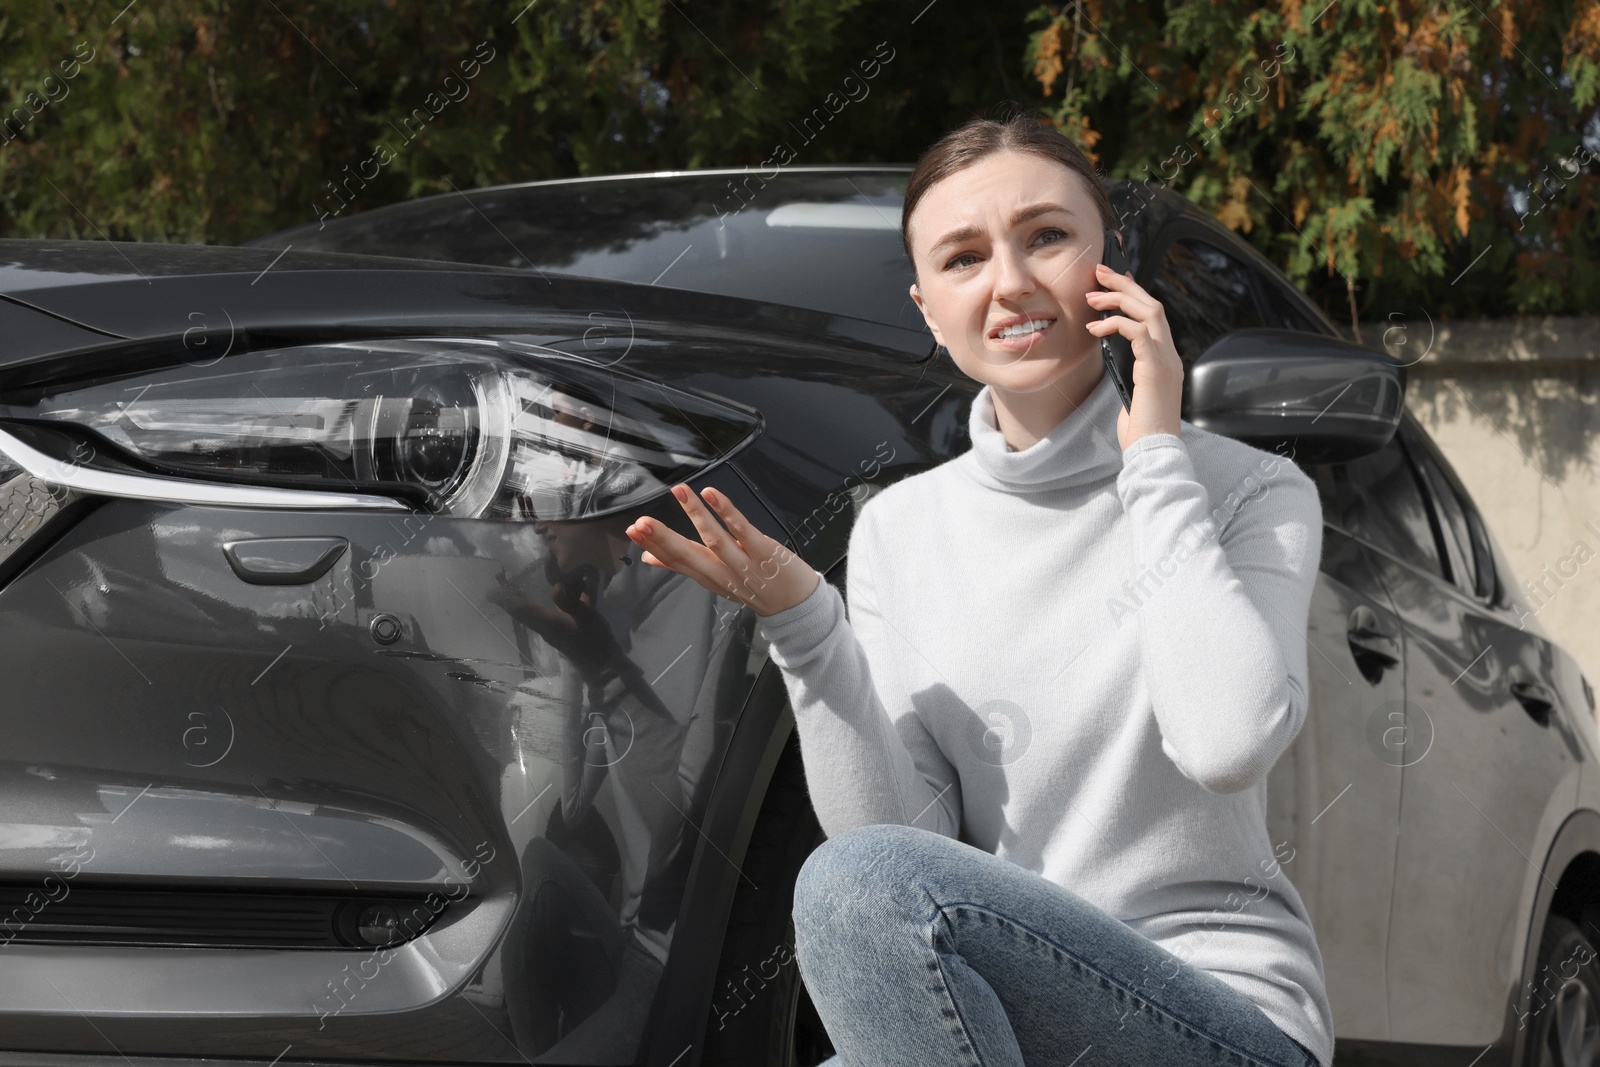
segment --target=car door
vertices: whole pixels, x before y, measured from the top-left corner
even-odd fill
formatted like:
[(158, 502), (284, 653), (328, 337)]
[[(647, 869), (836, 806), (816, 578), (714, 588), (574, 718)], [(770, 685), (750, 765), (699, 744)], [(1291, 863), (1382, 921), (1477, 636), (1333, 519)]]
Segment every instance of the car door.
[(1274, 843), (1289, 840), (1296, 860), (1286, 865), (1311, 917), (1323, 959), (1326, 987), (1340, 1038), (1388, 1040), (1389, 1034), (1385, 973), (1401, 783), (1400, 759), (1371, 710), (1398, 704), (1403, 696), (1403, 631), (1375, 570), (1368, 546), (1347, 527), (1350, 480), (1338, 466), (1314, 465), (1305, 468), (1318, 483), (1325, 519), (1321, 567), (1308, 618), (1310, 706), (1305, 726), (1271, 773), (1268, 787), (1269, 827)]
[(1495, 602), (1492, 561), (1477, 513), (1445, 458), (1408, 414), (1392, 447), (1395, 480), (1411, 480), (1406, 523), (1413, 551), (1378, 553), (1382, 577), (1406, 628), (1405, 764), (1394, 911), (1388, 963), (1390, 1006), (1397, 1041), (1474, 1046), (1498, 1040), (1522, 965), (1527, 930), (1546, 848), (1577, 796), (1579, 749), (1551, 680), (1552, 650), (1541, 638), (1518, 627), (1515, 613)]
[[(1383, 747), (1383, 729), (1373, 729), (1372, 709), (1398, 705), (1403, 697), (1403, 635), (1364, 540), (1349, 528), (1351, 478), (1345, 466), (1304, 465), (1319, 487), (1325, 519), (1322, 559), (1307, 622), (1309, 709), (1305, 726), (1268, 776), (1268, 828), (1278, 856), (1306, 906), (1322, 953), (1326, 985), (1338, 1035), (1384, 1041), (1389, 1033), (1385, 968), (1401, 781), (1398, 755)], [(1281, 282), (1250, 262), (1245, 254), (1184, 218), (1164, 230), (1157, 244), (1162, 259), (1148, 286), (1163, 305), (1181, 354), (1191, 360), (1228, 331), (1257, 325), (1317, 330)]]

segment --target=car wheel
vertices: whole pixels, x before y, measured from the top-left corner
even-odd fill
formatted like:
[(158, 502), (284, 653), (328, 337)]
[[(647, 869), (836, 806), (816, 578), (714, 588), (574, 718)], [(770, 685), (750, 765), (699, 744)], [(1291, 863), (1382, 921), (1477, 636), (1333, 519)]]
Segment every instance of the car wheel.
[(1593, 944), (1570, 918), (1551, 914), (1543, 932), (1529, 1009), (1528, 1044), (1521, 1062), (1528, 1067), (1592, 1067), (1600, 1062), (1600, 962)]
[(708, 1020), (702, 1063), (708, 1067), (815, 1067), (835, 1052), (804, 986), (794, 954), (793, 895), (799, 871), (809, 854), (827, 838), (817, 822), (807, 791), (797, 734), (791, 734), (758, 814), (727, 927)]

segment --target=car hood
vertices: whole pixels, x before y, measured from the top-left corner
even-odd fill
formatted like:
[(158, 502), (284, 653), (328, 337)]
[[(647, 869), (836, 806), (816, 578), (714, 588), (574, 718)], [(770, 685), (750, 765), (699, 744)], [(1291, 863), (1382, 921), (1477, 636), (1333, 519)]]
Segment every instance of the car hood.
[(0, 329), (8, 341), (0, 350), (0, 367), (115, 341), (178, 339), (197, 329), (232, 336), (242, 331), (314, 330), (363, 331), (518, 330), (554, 339), (592, 336), (595, 330), (622, 330), (640, 322), (694, 323), (902, 352), (911, 361), (930, 355), (930, 339), (917, 332), (826, 313), (672, 288), (483, 266), (338, 253), (130, 242), (0, 239)]

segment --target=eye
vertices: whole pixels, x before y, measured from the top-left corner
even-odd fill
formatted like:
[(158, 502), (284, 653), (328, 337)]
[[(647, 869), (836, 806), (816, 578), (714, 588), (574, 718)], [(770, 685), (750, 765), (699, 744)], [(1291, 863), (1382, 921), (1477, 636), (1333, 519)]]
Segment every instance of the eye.
[(944, 269), (948, 270), (952, 268), (961, 269), (958, 265), (961, 261), (976, 258), (973, 253), (968, 252), (959, 254), (947, 261)]
[(1038, 239), (1039, 243), (1049, 244), (1050, 243), (1058, 243), (1058, 241), (1049, 239), (1053, 234), (1056, 238), (1064, 240), (1069, 235), (1060, 229), (1051, 227), (1041, 231)]

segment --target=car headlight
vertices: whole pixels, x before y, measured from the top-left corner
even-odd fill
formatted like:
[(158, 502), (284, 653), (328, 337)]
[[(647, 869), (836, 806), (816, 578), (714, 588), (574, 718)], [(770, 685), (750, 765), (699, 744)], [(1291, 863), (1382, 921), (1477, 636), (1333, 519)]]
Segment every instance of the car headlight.
[(62, 487), (52, 485), (30, 474), (0, 454), (0, 564), (4, 564), (12, 555), (78, 494)]
[[(465, 517), (565, 519), (591, 518), (634, 507), (713, 465), (753, 437), (761, 422), (755, 411), (626, 374), (575, 355), (513, 342), (460, 338), (428, 338), (305, 345), (231, 355), (201, 369), (190, 365), (55, 384), (0, 396), (0, 457), (11, 440), (10, 468), (38, 466), (68, 438), (91, 458), (27, 472), (46, 482), (92, 492), (174, 499), (175, 495), (107, 489), (157, 478), (254, 487), (233, 502), (270, 505), (279, 495), (259, 493), (266, 488), (315, 492), (315, 506), (337, 506), (337, 500), (396, 498), (437, 514)], [(285, 496), (278, 506), (295, 506), (311, 496)], [(228, 502), (213, 489), (203, 500)]]

